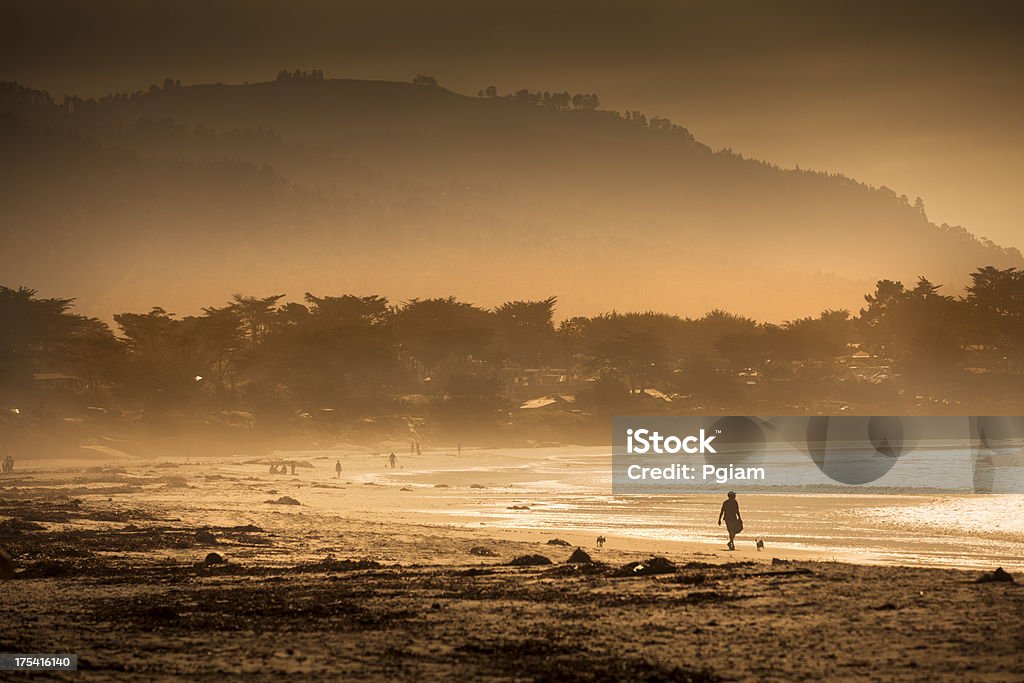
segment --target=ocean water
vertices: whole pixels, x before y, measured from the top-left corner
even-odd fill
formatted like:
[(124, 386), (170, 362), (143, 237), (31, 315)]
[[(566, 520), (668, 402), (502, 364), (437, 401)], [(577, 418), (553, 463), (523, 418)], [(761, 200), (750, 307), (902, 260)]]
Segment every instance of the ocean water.
[[(852, 490), (819, 492), (815, 488), (832, 481), (822, 475), (815, 477), (804, 461), (790, 465), (807, 474), (807, 490), (789, 489), (779, 493), (766, 486), (736, 486), (746, 527), (738, 542), (752, 544), (758, 537), (765, 541), (768, 552), (793, 550), (819, 558), (873, 563), (968, 568), (1004, 568), (1024, 571), (1024, 494), (973, 494), (973, 457), (969, 451), (946, 448), (917, 452), (901, 459), (884, 478), (867, 487), (846, 487)], [(442, 513), (452, 518), (450, 523), (470, 526), (482, 522), (499, 528), (565, 530), (661, 541), (695, 542), (711, 549), (724, 549), (726, 537), (716, 518), (724, 495), (716, 493), (613, 495), (610, 454), (602, 449), (560, 448), (522, 450), (488, 454), (468, 468), (454, 460), (446, 473), (452, 481), (477, 480), (490, 483), (485, 490), (452, 490)], [(411, 470), (384, 476), (383, 480), (417, 482), (437, 480), (437, 470)], [(1012, 466), (999, 473), (1012, 482), (1006, 487), (1016, 491), (1020, 468)], [(922, 482), (942, 480), (948, 490), (922, 492)], [(784, 465), (796, 455), (778, 452), (776, 461)], [(529, 510), (511, 510), (513, 505), (527, 506)]]

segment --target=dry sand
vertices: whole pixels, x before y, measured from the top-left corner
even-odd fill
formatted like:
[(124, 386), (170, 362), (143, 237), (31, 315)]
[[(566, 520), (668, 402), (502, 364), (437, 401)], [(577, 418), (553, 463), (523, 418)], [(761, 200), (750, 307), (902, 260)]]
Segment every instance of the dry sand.
[[(334, 454), (282, 454), (313, 465), (290, 475), (270, 475), (265, 464), (242, 464), (246, 460), (143, 462), (123, 458), (114, 470), (107, 455), (90, 470), (80, 462), (22, 462), (14, 476), (0, 479), (0, 545), (13, 554), (20, 570), (17, 579), (0, 584), (0, 652), (77, 652), (81, 672), (33, 675), (37, 679), (141, 680), (180, 677), (196, 680), (260, 680), (298, 672), (306, 679), (679, 680), (1024, 680), (1024, 592), (1016, 582), (977, 583), (980, 572), (810, 561), (813, 550), (755, 550), (750, 538), (733, 554), (712, 543), (609, 535), (605, 549), (595, 549), (593, 529), (509, 528), (500, 512), (459, 517), (464, 510), (503, 509), (532, 490), (522, 482), (549, 480), (550, 472), (497, 470), (479, 455), (477, 476), (442, 474), (441, 455), (401, 463), (405, 469), (384, 472), (382, 456), (348, 454), (342, 479), (333, 478)], [(620, 567), (657, 555), (669, 558), (676, 570), (646, 577)], [(545, 566), (507, 566), (509, 560), (534, 553), (554, 562)], [(574, 544), (584, 546), (596, 563), (567, 565)], [(226, 565), (203, 562), (211, 551), (224, 556)], [(283, 496), (294, 497), (301, 505), (270, 504)], [(556, 535), (571, 546), (548, 545)], [(423, 472), (438, 472), (430, 484)]]

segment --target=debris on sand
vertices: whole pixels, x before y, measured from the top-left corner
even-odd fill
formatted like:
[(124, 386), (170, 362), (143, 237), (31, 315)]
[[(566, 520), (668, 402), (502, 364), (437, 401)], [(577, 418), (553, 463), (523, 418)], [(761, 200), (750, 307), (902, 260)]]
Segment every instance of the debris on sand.
[(773, 566), (778, 565), (787, 565), (791, 563), (789, 560), (781, 559), (782, 558), (773, 557), (771, 563)]
[(581, 548), (577, 547), (566, 561), (567, 563), (574, 564), (587, 564), (592, 562), (591, 556)]
[(0, 522), (0, 533), (13, 534), (20, 534), (27, 531), (39, 531), (46, 530), (46, 527), (35, 522), (17, 518), (11, 518)]
[(1009, 573), (1000, 567), (992, 572), (984, 574), (976, 580), (979, 583), (996, 582), (1009, 582), (1014, 583), (1016, 579)]
[(486, 487), (482, 485), (478, 484), (473, 484), (469, 487), (472, 489), (485, 489)]
[(527, 505), (512, 505), (507, 508), (507, 509), (512, 510), (528, 510), (531, 508)]
[(433, 487), (436, 488), (450, 488), (448, 484), (437, 484)]
[(567, 547), (571, 547), (572, 544), (562, 539), (555, 538), (547, 541), (547, 545)]
[(0, 579), (5, 580), (13, 579), (15, 576), (15, 568), (13, 560), (4, 550), (0, 549)]
[(204, 564), (207, 566), (228, 564), (227, 562), (220, 554), (215, 552), (212, 552), (207, 554), (204, 560)]
[(663, 557), (653, 557), (641, 562), (632, 562), (623, 566), (612, 575), (619, 577), (633, 576), (648, 576), (653, 575), (675, 573), (677, 569), (676, 565), (669, 560)]
[(505, 564), (508, 566), (536, 566), (553, 565), (552, 561), (548, 558), (542, 555), (536, 554), (532, 554), (528, 555), (519, 556)]
[(217, 544), (218, 541), (214, 534), (208, 530), (202, 529), (195, 533), (195, 540), (197, 543), (212, 544)]
[(489, 548), (481, 546), (474, 546), (468, 551), (471, 555), (487, 557), (494, 557), (499, 554)]
[(80, 561), (43, 560), (32, 564), (26, 567), (22, 572), (20, 578), (57, 578), (78, 577), (89, 573), (89, 569)]
[(294, 571), (305, 572), (339, 572), (380, 569), (384, 566), (373, 560), (362, 559), (356, 560), (348, 559), (338, 560), (331, 556), (314, 563), (308, 563), (297, 565)]
[(413, 491), (415, 489), (411, 489), (413, 488), (406, 486), (404, 486), (400, 488), (400, 491), (409, 492)]
[(299, 501), (289, 496), (282, 496), (275, 500), (268, 500), (264, 502), (270, 504), (285, 505), (293, 505), (297, 506), (302, 504)]

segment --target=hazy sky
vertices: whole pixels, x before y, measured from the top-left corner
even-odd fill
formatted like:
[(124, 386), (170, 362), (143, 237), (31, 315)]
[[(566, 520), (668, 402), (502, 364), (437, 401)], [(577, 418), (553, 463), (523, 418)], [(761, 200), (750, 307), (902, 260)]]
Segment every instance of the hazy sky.
[(521, 88), (597, 92), (605, 107), (665, 115), (688, 127), (705, 143), (780, 163), (837, 171), (923, 199), (934, 222), (958, 223), (1004, 244), (1024, 246), (1024, 212), (1019, 191), (1024, 144), (1024, 44), (1020, 39), (1020, 2), (900, 2), (832, 1), (787, 2), (517, 1), (502, 0), (329, 2), (324, 0), (171, 2), (156, 0), (0, 0), (0, 77), (63, 94), (99, 95), (111, 90), (136, 90), (169, 76), (188, 82), (270, 80), (280, 68), (322, 68), (327, 76), (406, 80), (419, 72), (435, 75), (445, 87), (470, 94), (491, 83), (504, 90)]

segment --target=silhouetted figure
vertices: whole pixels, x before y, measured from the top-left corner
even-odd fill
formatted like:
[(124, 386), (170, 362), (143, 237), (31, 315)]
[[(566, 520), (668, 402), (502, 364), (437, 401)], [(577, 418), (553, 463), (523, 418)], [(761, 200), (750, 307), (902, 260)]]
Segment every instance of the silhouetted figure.
[(274, 464), (270, 464), (269, 469), (269, 473), (272, 474), (276, 474), (278, 470), (277, 466)]
[(395, 469), (397, 464), (397, 457), (393, 451), (389, 454), (389, 464), (391, 469)]
[(338, 461), (337, 459), (335, 467), (336, 474), (336, 478), (340, 478), (342, 470), (342, 466), (339, 459)]
[(603, 547), (606, 542), (606, 538), (602, 535), (597, 537), (596, 542), (598, 548), (603, 548)]
[(415, 451), (416, 455), (421, 455), (421, 445), (420, 443), (417, 439), (415, 442)]
[(8, 455), (4, 460), (4, 466), (3, 471), (6, 473), (13, 473), (14, 469), (14, 460), (12, 456)]
[(741, 532), (743, 528), (743, 524), (735, 492), (730, 491), (727, 498), (722, 505), (717, 525), (721, 526), (724, 517), (729, 535), (729, 539), (728, 546), (729, 550), (735, 550), (734, 540), (736, 535)]
[(291, 461), (288, 465), (290, 469), (290, 473), (291, 475), (295, 475), (296, 465), (296, 463), (292, 462)]
[(761, 539), (756, 539), (756, 548), (759, 552), (760, 551), (764, 550), (764, 541)]

